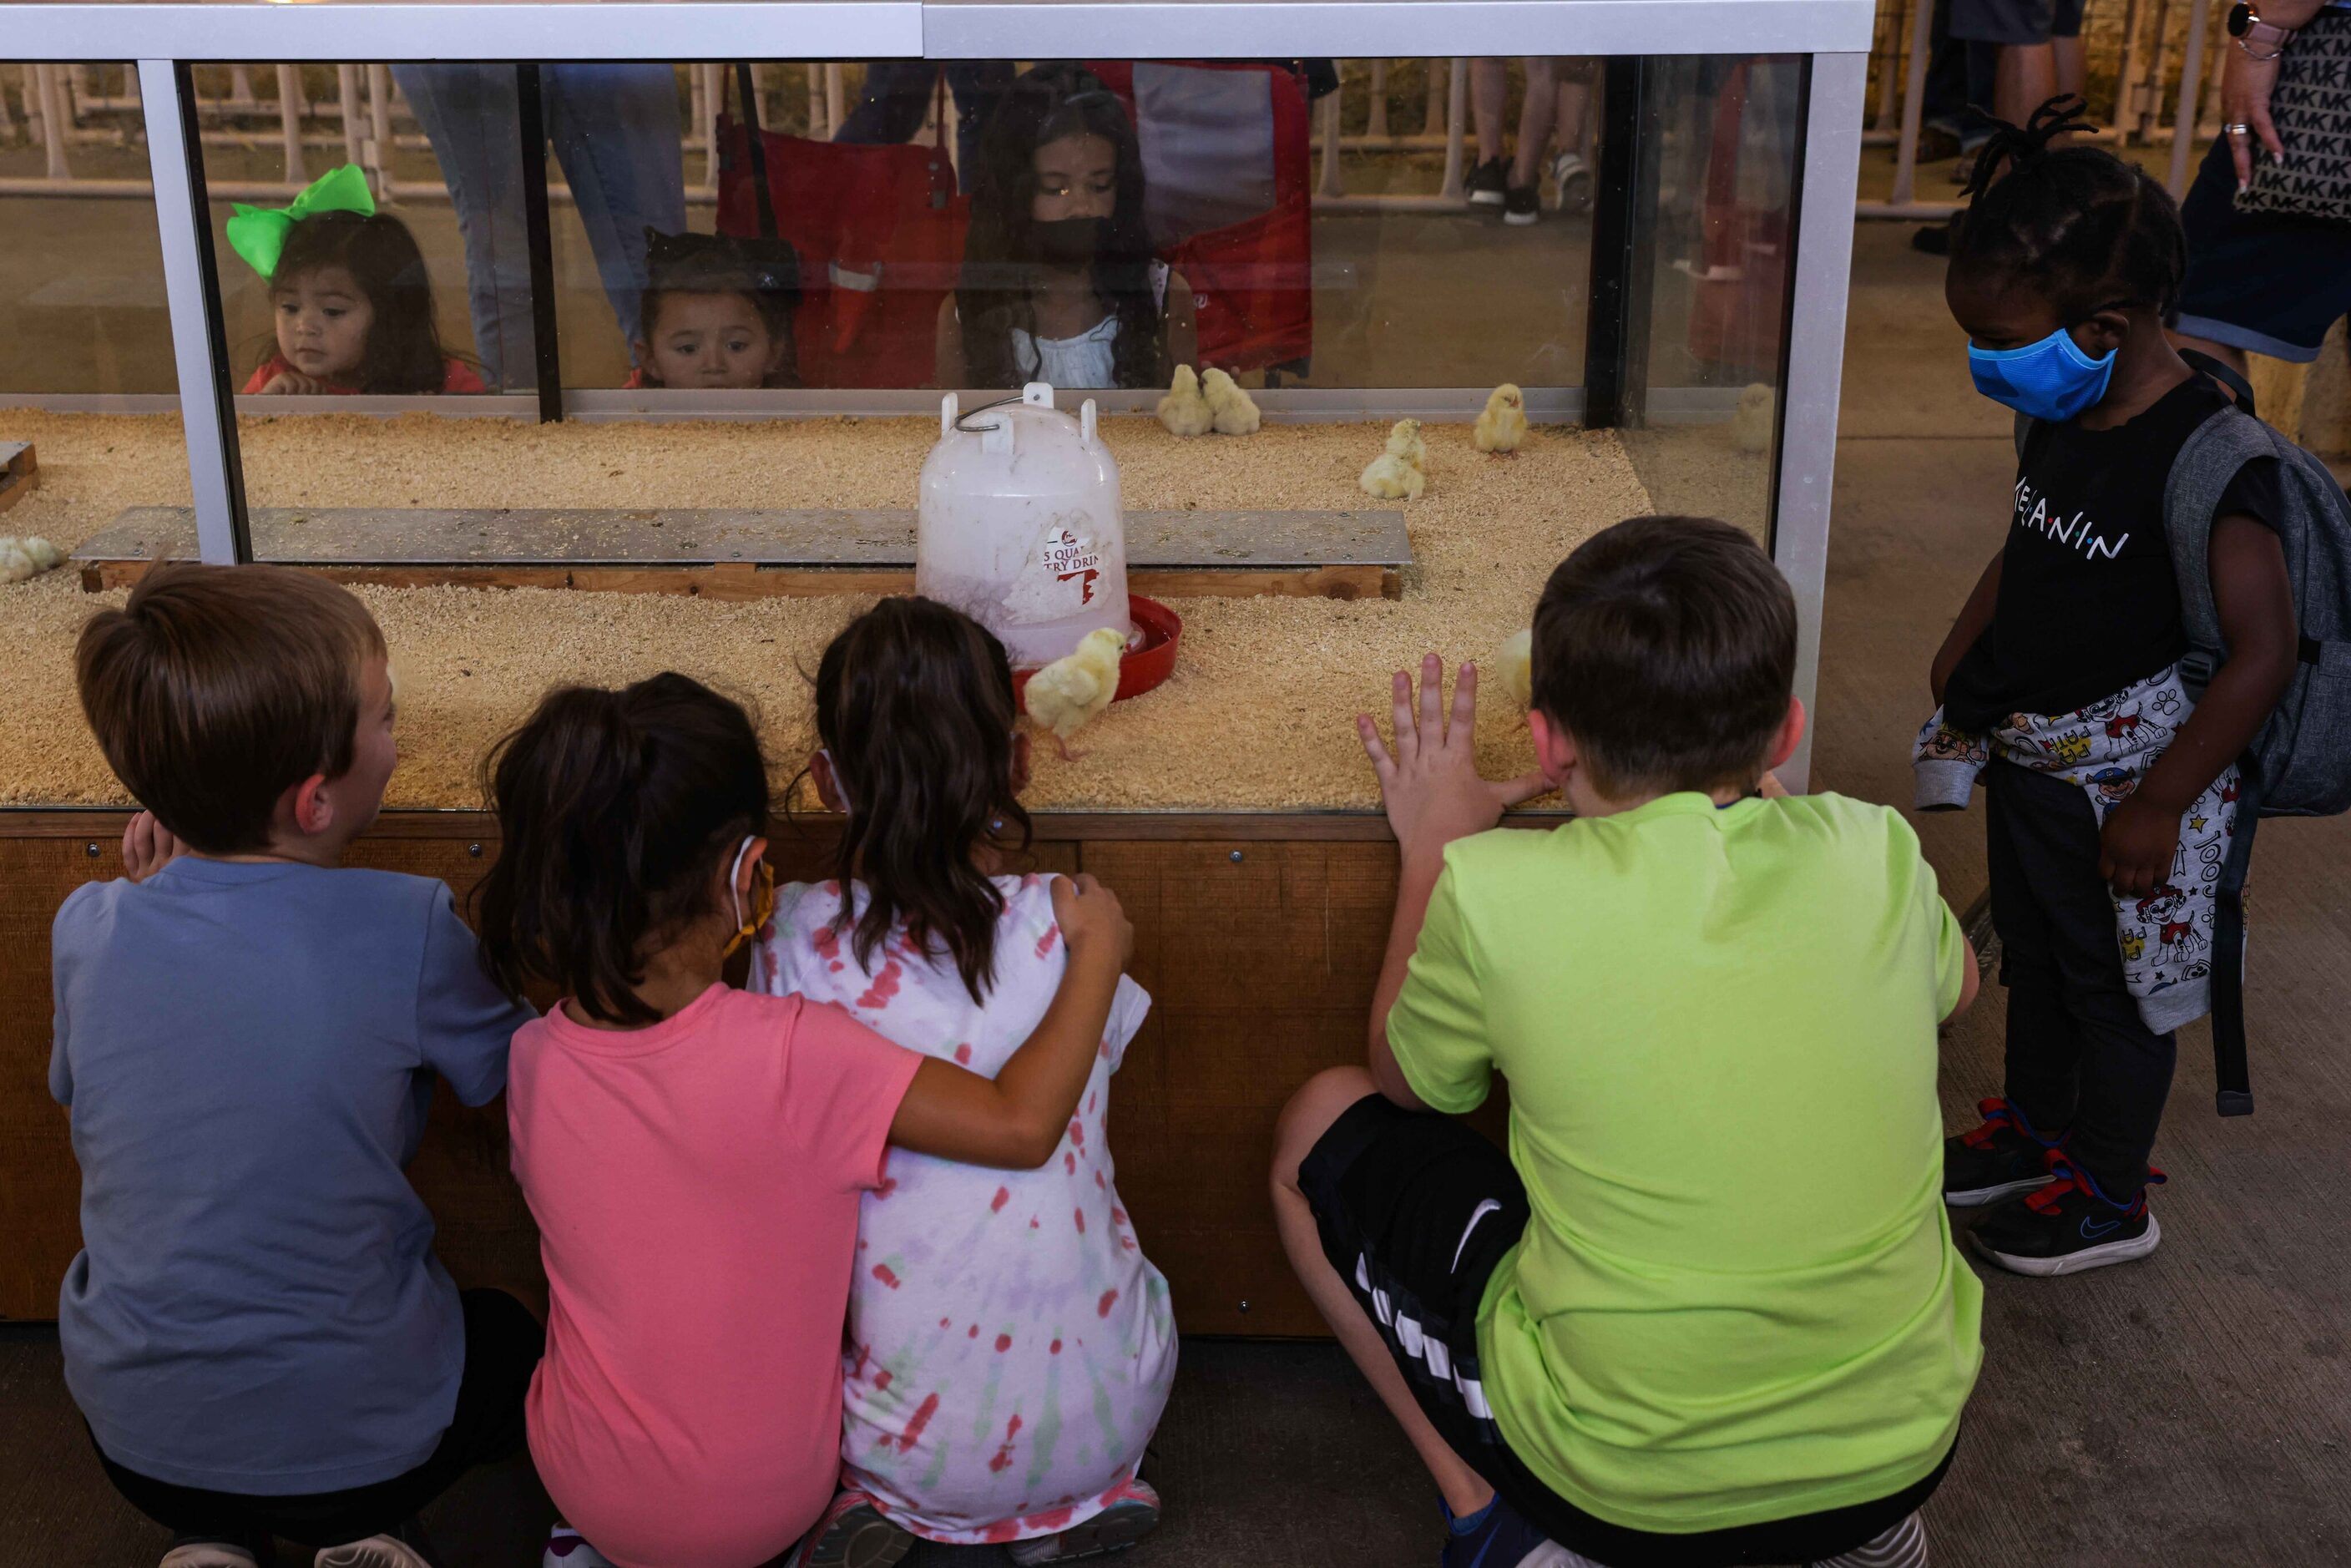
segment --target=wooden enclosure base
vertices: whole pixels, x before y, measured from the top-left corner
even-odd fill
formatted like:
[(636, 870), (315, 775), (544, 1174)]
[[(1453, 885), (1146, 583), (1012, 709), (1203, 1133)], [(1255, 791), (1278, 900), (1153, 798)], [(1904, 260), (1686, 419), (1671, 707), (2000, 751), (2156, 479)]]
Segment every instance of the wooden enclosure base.
[(30, 443), (0, 442), (0, 512), (7, 511), (38, 485), (38, 466), (35, 449)]
[[(1395, 892), (1396, 851), (1376, 814), (1038, 814), (1036, 868), (1093, 873), (1117, 892), (1137, 931), (1132, 974), (1154, 997), (1152, 1010), (1113, 1082), (1110, 1131), (1122, 1193), (1147, 1254), (1170, 1280), (1176, 1321), (1185, 1333), (1313, 1336), (1324, 1326), (1297, 1286), (1279, 1245), (1266, 1192), (1274, 1120), (1290, 1092), (1319, 1069), (1364, 1061), (1365, 1025)], [(59, 1282), (78, 1249), (78, 1180), (64, 1113), (46, 1088), (52, 1019), (48, 928), (62, 898), (84, 881), (120, 875), (120, 810), (0, 811), (0, 1317), (53, 1318)], [(535, 1228), (509, 1173), (503, 1102), (468, 1111), (443, 1090), (411, 1176), (437, 1216), (440, 1255), (462, 1284), (498, 1284), (537, 1300), (544, 1295)], [(496, 821), (483, 812), (391, 812), (353, 848), (350, 863), (444, 878), (464, 901), (496, 853)], [(814, 822), (778, 830), (773, 851), (779, 876), (804, 880), (828, 872), (831, 830)], [(1499, 1095), (1473, 1119), (1499, 1138), (1503, 1110)]]
[[(915, 514), (904, 508), (711, 509), (257, 507), (248, 519), (255, 559), (316, 570), (337, 580), (392, 587), (556, 588), (592, 591), (674, 593), (729, 600), (912, 591), (914, 579)], [(1124, 516), (1131, 589), (1152, 597), (1401, 597), (1401, 569), (1414, 559), (1401, 510), (1365, 507), (1359, 510), (1132, 510)], [(87, 591), (130, 586), (156, 561), (195, 559), (193, 513), (187, 507), (131, 508), (74, 552)]]

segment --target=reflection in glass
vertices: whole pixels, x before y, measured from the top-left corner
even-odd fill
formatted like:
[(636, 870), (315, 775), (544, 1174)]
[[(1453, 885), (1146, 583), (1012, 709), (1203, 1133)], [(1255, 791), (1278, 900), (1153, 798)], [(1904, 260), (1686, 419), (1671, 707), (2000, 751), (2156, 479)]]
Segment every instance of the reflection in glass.
[(1765, 538), (1770, 526), (1788, 287), (1793, 262), (1793, 203), (1799, 158), (1803, 61), (1798, 57), (1672, 57), (1644, 61), (1644, 154), (1636, 201), (1652, 234), (1635, 237), (1653, 258), (1650, 309), (1634, 324), (1635, 355), (1646, 368), (1646, 386), (1625, 441), (1658, 510), (1720, 516)]

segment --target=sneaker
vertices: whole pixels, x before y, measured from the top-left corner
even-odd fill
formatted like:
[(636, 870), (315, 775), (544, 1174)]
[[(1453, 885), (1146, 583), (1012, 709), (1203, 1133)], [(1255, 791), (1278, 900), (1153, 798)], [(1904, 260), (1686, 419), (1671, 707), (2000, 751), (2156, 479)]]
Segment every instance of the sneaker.
[[(2049, 1159), (2053, 1180), (2048, 1186), (1995, 1211), (1975, 1228), (1972, 1239), (1976, 1249), (2002, 1269), (2034, 1276), (2058, 1276), (2139, 1259), (2152, 1253), (2160, 1242), (2160, 1228), (2149, 1210), (2144, 1187), (2126, 1205), (2114, 1203), (2087, 1174), (2053, 1152)], [(2165, 1181), (2162, 1172), (2149, 1169), (2149, 1185)]]
[(257, 1568), (257, 1559), (253, 1552), (242, 1545), (216, 1541), (182, 1538), (174, 1541), (161, 1560), (158, 1568)]
[(1458, 1518), (1440, 1501), (1449, 1528), (1439, 1568), (1519, 1568), (1531, 1561), (1541, 1563), (1545, 1555), (1557, 1555), (1550, 1541), (1498, 1494), (1483, 1510), (1466, 1518)]
[(569, 1525), (559, 1521), (551, 1529), (542, 1555), (542, 1568), (617, 1568), (611, 1562)]
[(1972, 1207), (1994, 1203), (2049, 1185), (2048, 1154), (2056, 1142), (2040, 1137), (2021, 1113), (2003, 1099), (1995, 1097), (1980, 1100), (1979, 1108), (1985, 1120), (1979, 1127), (1944, 1141), (1944, 1200), (1950, 1207)]
[(881, 1514), (871, 1495), (856, 1490), (842, 1490), (787, 1561), (788, 1568), (888, 1568), (901, 1562), (913, 1549), (915, 1537)]
[(1131, 1547), (1155, 1530), (1160, 1521), (1160, 1497), (1149, 1484), (1135, 1477), (1111, 1490), (1109, 1505), (1085, 1521), (1056, 1534), (1008, 1544), (1007, 1552), (1018, 1568), (1033, 1568), (1104, 1555)]
[(1466, 185), (1467, 200), (1473, 205), (1500, 205), (1504, 204), (1507, 180), (1507, 163), (1503, 158), (1498, 157), (1475, 164), (1469, 171)]
[(1561, 211), (1581, 210), (1589, 207), (1593, 200), (1593, 180), (1591, 170), (1581, 155), (1573, 152), (1562, 152), (1552, 160), (1549, 172), (1555, 192), (1554, 208)]
[(1522, 187), (1510, 187), (1505, 191), (1503, 222), (1510, 226), (1523, 226), (1532, 225), (1539, 221), (1539, 189), (1534, 184)]
[(433, 1564), (419, 1550), (391, 1535), (385, 1534), (320, 1550), (314, 1558), (314, 1568), (433, 1568)]

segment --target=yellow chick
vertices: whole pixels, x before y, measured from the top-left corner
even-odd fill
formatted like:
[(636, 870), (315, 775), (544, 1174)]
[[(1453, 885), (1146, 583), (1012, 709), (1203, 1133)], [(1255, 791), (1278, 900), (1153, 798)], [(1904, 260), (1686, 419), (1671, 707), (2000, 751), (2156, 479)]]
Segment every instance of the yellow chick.
[(1516, 384), (1504, 383), (1495, 388), (1473, 427), (1473, 441), (1478, 451), (1508, 454), (1515, 451), (1528, 432), (1521, 391)]
[(10, 584), (28, 580), (37, 574), (38, 569), (31, 558), (14, 538), (0, 538), (0, 584)]
[(1421, 471), (1393, 454), (1383, 454), (1372, 461), (1360, 476), (1359, 486), (1366, 494), (1380, 499), (1417, 499), (1425, 491), (1426, 480)]
[(1198, 378), (1190, 365), (1186, 364), (1176, 368), (1169, 392), (1159, 400), (1155, 411), (1160, 423), (1172, 434), (1182, 438), (1207, 434), (1214, 427), (1216, 415), (1207, 400), (1203, 397)]
[(1767, 451), (1771, 444), (1776, 412), (1776, 392), (1769, 384), (1750, 383), (1740, 393), (1729, 423), (1729, 433), (1734, 448), (1743, 453), (1759, 454)]
[(1029, 677), (1025, 691), (1025, 707), (1031, 719), (1050, 732), (1063, 758), (1074, 761), (1079, 755), (1070, 750), (1068, 738), (1108, 708), (1116, 695), (1126, 639), (1117, 631), (1106, 628), (1089, 632), (1071, 654), (1037, 669)]
[(58, 568), (66, 559), (60, 549), (44, 537), (27, 536), (19, 540), (19, 548), (32, 559), (37, 570), (45, 572)]
[(1385, 444), (1385, 451), (1425, 475), (1426, 465), (1426, 448), (1421, 435), (1421, 421), (1407, 418), (1397, 421), (1392, 428)]
[(1214, 413), (1214, 429), (1218, 434), (1243, 435), (1257, 433), (1262, 421), (1259, 411), (1245, 391), (1238, 385), (1228, 372), (1212, 367), (1202, 376), (1202, 388), (1207, 403)]
[(1517, 632), (1505, 643), (1497, 654), (1495, 664), (1511, 696), (1522, 709), (1531, 709), (1531, 628)]

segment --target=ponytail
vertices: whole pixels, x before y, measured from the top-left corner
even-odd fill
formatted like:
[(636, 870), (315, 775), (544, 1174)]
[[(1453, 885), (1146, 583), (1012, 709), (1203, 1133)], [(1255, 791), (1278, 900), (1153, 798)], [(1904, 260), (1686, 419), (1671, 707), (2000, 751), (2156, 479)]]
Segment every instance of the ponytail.
[(2079, 96), (2059, 96), (2041, 104), (2022, 128), (2001, 123), (1980, 151), (1964, 192), (1970, 203), (1954, 222), (1950, 266), (1955, 277), (1990, 274), (2036, 288), (2069, 321), (2117, 302), (2144, 305), (2168, 318), (2175, 310), (2186, 265), (2186, 240), (2177, 204), (2163, 185), (2137, 165), (2095, 145), (2050, 146), (2056, 138), (2095, 129), (2078, 117), (2085, 102)]
[(902, 921), (910, 945), (926, 956), (945, 953), (977, 1003), (992, 982), (997, 925), (1005, 907), (1003, 896), (974, 863), (974, 850), (1015, 832), (1020, 848), (1028, 845), (1031, 822), (1014, 794), (1014, 730), (1019, 716), (1008, 660), (1000, 641), (963, 613), (930, 600), (886, 598), (840, 632), (822, 655), (816, 681), (818, 728), (851, 810), (839, 842), (837, 869), (843, 901), (833, 928), (852, 934), (853, 953), (865, 968)]
[(533, 980), (559, 986), (593, 1019), (619, 1025), (653, 1024), (660, 1016), (634, 995), (652, 951), (681, 927), (706, 913), (714, 876), (742, 838), (768, 832), (768, 780), (753, 721), (739, 705), (678, 674), (664, 674), (618, 691), (574, 685), (549, 692), (526, 723), (499, 741), (484, 762), (484, 783), (504, 837), (499, 858), (475, 893), (482, 960), (492, 979), (517, 996)]

